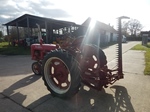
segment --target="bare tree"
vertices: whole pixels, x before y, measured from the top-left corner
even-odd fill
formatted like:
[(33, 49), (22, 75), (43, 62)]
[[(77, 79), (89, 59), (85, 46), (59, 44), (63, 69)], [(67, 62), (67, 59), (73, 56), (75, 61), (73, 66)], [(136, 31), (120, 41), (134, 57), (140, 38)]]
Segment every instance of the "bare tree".
[(3, 35), (2, 36), (4, 35), (4, 27), (0, 22), (0, 31), (1, 31)]
[(17, 31), (16, 27), (12, 27), (11, 26), (10, 31), (11, 40), (17, 39)]
[(127, 22), (123, 22), (123, 28), (122, 26), (123, 32), (124, 30), (127, 34), (127, 32), (131, 34), (131, 35), (135, 35), (141, 31), (143, 27), (141, 23), (139, 23), (141, 22), (135, 19), (132, 19)]
[(0, 31), (0, 38), (3, 37), (3, 33), (4, 32)]
[(122, 26), (122, 34), (126, 36), (129, 35), (128, 32), (128, 22), (123, 21)]

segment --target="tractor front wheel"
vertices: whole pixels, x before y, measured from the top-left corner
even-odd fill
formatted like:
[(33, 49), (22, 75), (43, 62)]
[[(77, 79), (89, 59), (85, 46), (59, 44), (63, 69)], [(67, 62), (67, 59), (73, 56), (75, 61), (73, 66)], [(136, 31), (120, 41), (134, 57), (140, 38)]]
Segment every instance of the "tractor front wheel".
[(62, 98), (66, 98), (71, 97), (77, 93), (79, 89), (81, 81), (80, 80), (80, 72), (79, 67), (77, 62), (73, 56), (67, 52), (60, 50), (55, 50), (46, 55), (46, 57), (44, 59), (42, 66), (43, 79), (45, 84), (47, 88), (51, 93), (53, 95)]
[(33, 71), (35, 75), (41, 75), (41, 66), (38, 62), (34, 62), (32, 65), (32, 71)]

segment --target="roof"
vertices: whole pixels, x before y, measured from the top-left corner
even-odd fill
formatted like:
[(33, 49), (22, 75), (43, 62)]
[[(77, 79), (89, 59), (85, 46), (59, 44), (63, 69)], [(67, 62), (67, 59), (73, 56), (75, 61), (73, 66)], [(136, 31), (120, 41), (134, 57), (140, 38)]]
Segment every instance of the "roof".
[(73, 22), (70, 22), (66, 21), (58, 20), (50, 18), (40, 17), (32, 15), (26, 14), (23, 15), (17, 18), (12, 21), (9, 22), (3, 25), (10, 26), (17, 26), (16, 22), (17, 23), (18, 21), (18, 26), (21, 27), (27, 27), (27, 18), (29, 21), (29, 26), (30, 28), (34, 28), (38, 27), (36, 25), (36, 23), (40, 24), (41, 28), (45, 28), (45, 22), (50, 23), (52, 24), (54, 29), (65, 27), (70, 26), (72, 26), (77, 25)]
[[(97, 21), (96, 20), (96, 24), (99, 29), (105, 30), (112, 33), (117, 33), (117, 31), (111, 26), (101, 22)], [(85, 26), (89, 26), (90, 23), (92, 19), (90, 17), (81, 25)]]
[(141, 31), (141, 35), (144, 36), (145, 35), (146, 36), (150, 36), (150, 31)]

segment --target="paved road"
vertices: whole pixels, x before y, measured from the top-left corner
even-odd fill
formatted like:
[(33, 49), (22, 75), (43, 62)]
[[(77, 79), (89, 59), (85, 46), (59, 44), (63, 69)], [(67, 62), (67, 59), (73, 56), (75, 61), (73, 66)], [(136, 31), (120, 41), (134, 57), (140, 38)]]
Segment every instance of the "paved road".
[[(115, 45), (108, 47), (105, 49), (104, 50), (105, 53), (107, 57), (107, 61), (110, 62), (113, 60), (117, 57), (116, 54), (117, 51), (115, 50), (119, 47), (118, 46), (116, 43)], [(122, 46), (122, 52), (123, 54), (127, 52), (129, 50), (134, 46), (137, 44), (141, 43), (139, 42), (129, 42), (127, 43), (123, 43)]]
[[(32, 73), (31, 68), (32, 61), (30, 56), (0, 56), (0, 111), (3, 112), (149, 112), (150, 108), (150, 99), (149, 101), (150, 95), (149, 93), (150, 89), (150, 76), (143, 76), (144, 64), (144, 52), (140, 51), (133, 51), (128, 49), (137, 44), (137, 42), (128, 42), (127, 44), (123, 44), (123, 69), (126, 77), (122, 80), (120, 80), (113, 85), (99, 92), (95, 90), (87, 88), (88, 87), (83, 86), (79, 92), (73, 98), (66, 100), (60, 99), (56, 97), (52, 97), (45, 87), (41, 78), (41, 76), (36, 76)], [(115, 49), (114, 51), (115, 46), (107, 48), (103, 51), (106, 53), (108, 62), (111, 68), (115, 63)]]

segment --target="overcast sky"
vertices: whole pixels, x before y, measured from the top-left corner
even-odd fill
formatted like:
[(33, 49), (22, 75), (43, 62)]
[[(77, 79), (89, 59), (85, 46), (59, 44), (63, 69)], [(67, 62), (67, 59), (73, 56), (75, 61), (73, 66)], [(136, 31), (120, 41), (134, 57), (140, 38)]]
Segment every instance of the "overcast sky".
[(127, 16), (131, 18), (139, 20), (144, 27), (143, 30), (150, 30), (150, 13), (149, 15), (150, 7), (150, 0), (0, 0), (0, 24), (3, 24), (20, 16), (24, 14), (30, 14), (38, 16), (46, 17), (51, 18), (62, 20), (70, 21), (74, 22), (78, 24), (82, 24), (88, 17), (91, 17), (101, 22), (112, 25), (116, 26), (116, 18), (120, 16)]

